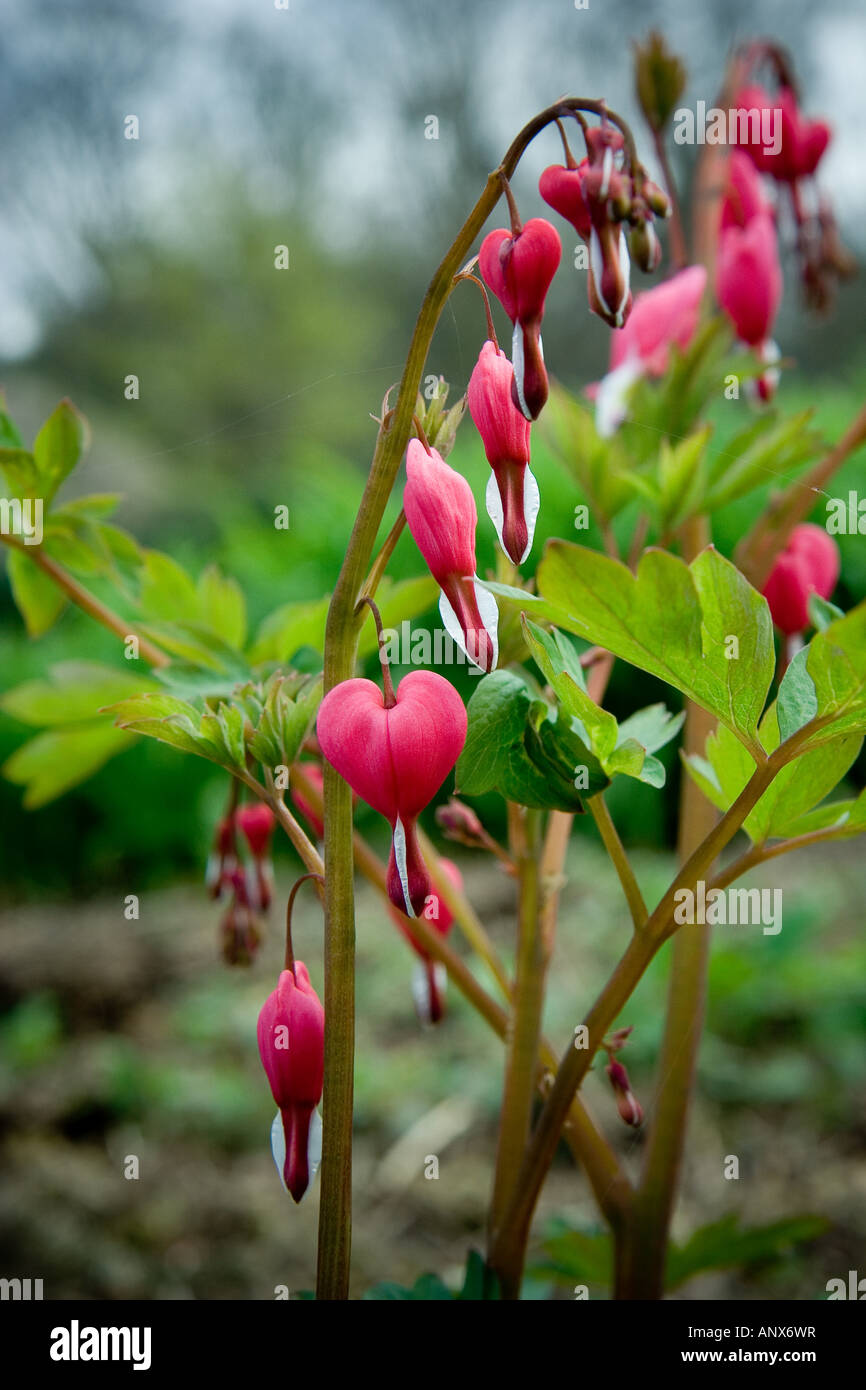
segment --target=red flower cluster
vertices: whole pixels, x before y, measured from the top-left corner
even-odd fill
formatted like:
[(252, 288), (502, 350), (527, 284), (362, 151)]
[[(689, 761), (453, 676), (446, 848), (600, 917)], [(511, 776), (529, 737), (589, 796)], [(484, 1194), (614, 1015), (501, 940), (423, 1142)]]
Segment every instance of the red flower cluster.
[[(768, 365), (778, 359), (779, 351), (771, 336), (783, 289), (774, 216), (764, 197), (754, 164), (742, 152), (734, 151), (730, 157), (728, 181), (722, 207), (716, 270), (716, 291), (719, 302), (731, 321), (740, 340), (756, 350)], [(758, 391), (763, 399), (768, 399), (774, 391), (778, 374), (768, 371), (758, 381)]]
[[(228, 893), (230, 901), (221, 923), (221, 948), (224, 959), (230, 964), (249, 964), (255, 955), (261, 939), (257, 914), (270, 908), (273, 890), (273, 871), (269, 850), (275, 824), (273, 812), (264, 803), (259, 802), (238, 808), (219, 822), (212, 851), (206, 868), (206, 884), (211, 897), (218, 899)], [(241, 832), (250, 852), (251, 859), (244, 870), (239, 860), (237, 845), (237, 831)]]

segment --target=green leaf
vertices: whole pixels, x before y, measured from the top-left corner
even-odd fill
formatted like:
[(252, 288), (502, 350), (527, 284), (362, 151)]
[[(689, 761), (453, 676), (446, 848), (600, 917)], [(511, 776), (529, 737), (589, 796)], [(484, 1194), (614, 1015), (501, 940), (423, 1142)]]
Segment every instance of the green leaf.
[(771, 416), (766, 416), (737, 435), (716, 458), (712, 483), (703, 504), (704, 509), (709, 512), (728, 504), (771, 479), (788, 473), (818, 453), (822, 442), (818, 433), (806, 427), (814, 414), (814, 409), (808, 409), (791, 416), (776, 420)]
[(247, 627), (245, 598), (240, 587), (234, 579), (224, 576), (216, 565), (210, 565), (201, 574), (198, 583), (201, 623), (225, 641), (228, 646), (240, 650), (245, 644)]
[(475, 796), (492, 790), (506, 766), (509, 750), (522, 743), (530, 702), (529, 692), (521, 679), (507, 670), (498, 670), (481, 679), (468, 704), (468, 728), (466, 742), (456, 766), (456, 784), (462, 793)]
[(68, 399), (63, 399), (43, 425), (34, 442), (33, 451), (40, 476), (40, 482), (46, 503), (50, 502), (63, 481), (75, 467), (89, 445), (89, 429), (84, 418)]
[(30, 452), (20, 447), (2, 447), (0, 451), (0, 466), (9, 490), (16, 498), (42, 498), (43, 491), (35, 459)]
[(813, 627), (818, 631), (823, 631), (833, 622), (837, 619), (845, 616), (844, 611), (828, 600), (820, 596), (816, 591), (812, 590), (809, 595), (807, 604), (809, 620)]
[(311, 647), (320, 652), (323, 648), (325, 623), (330, 600), (326, 597), (318, 600), (295, 602), (285, 604), (270, 614), (262, 621), (248, 654), (251, 665), (255, 666), (265, 662), (287, 662), (301, 647)]
[(131, 737), (105, 721), (52, 729), (39, 734), (13, 753), (3, 767), (3, 775), (12, 782), (26, 787), (23, 802), (30, 810), (43, 806), (86, 779), (111, 758), (131, 744)]
[(145, 552), (140, 597), (141, 610), (147, 618), (159, 621), (165, 620), (171, 623), (197, 623), (201, 616), (201, 601), (195, 584), (187, 572), (171, 557), (160, 552), (152, 550)]
[[(745, 820), (744, 829), (754, 844), (789, 836), (792, 832), (791, 826), (826, 797), (834, 789), (856, 759), (862, 741), (857, 735), (839, 738), (783, 766), (767, 790)], [(728, 810), (747, 783), (754, 770), (753, 758), (723, 725), (707, 738), (706, 760), (693, 755), (684, 759), (690, 774), (714, 805), (723, 812)], [(761, 725), (761, 739), (766, 751), (770, 754), (778, 744), (779, 733), (775, 706), (771, 706)]]
[(797, 1216), (750, 1228), (740, 1228), (738, 1215), (730, 1214), (696, 1231), (684, 1245), (671, 1244), (668, 1252), (665, 1284), (668, 1291), (677, 1288), (696, 1275), (712, 1270), (740, 1268), (769, 1263), (784, 1257), (793, 1247), (816, 1239), (828, 1229), (829, 1223), (824, 1217), (809, 1215)]
[(159, 693), (151, 693), (133, 697), (106, 708), (104, 712), (114, 714), (116, 727), (150, 737), (186, 752), (194, 753), (224, 766), (232, 764), (224, 741), (219, 731), (214, 737), (211, 731), (216, 721), (212, 715), (202, 716), (195, 707), (173, 696)]
[(50, 629), (67, 604), (66, 596), (23, 550), (10, 549), (8, 556), (8, 574), (13, 597), (17, 607), (24, 620), (29, 636), (37, 638)]
[(659, 523), (663, 531), (674, 530), (700, 507), (705, 487), (705, 454), (712, 427), (708, 425), (674, 444), (663, 439), (659, 459)]
[(611, 1285), (613, 1274), (613, 1253), (611, 1237), (606, 1231), (573, 1229), (566, 1221), (558, 1220), (551, 1224), (551, 1230), (542, 1243), (545, 1259), (532, 1268), (532, 1275), (552, 1277), (558, 1284), (582, 1284), (603, 1288)]
[(100, 708), (149, 689), (149, 681), (130, 672), (83, 661), (68, 661), (51, 667), (48, 679), (37, 679), (25, 682), (0, 696), (0, 707), (7, 714), (25, 723), (39, 727), (76, 723), (95, 717)]
[(840, 839), (849, 838), (866, 831), (866, 788), (857, 798), (827, 803), (789, 823), (786, 828), (786, 834), (792, 838), (818, 831), (827, 831), (827, 838)]
[[(710, 546), (689, 566), (670, 554), (653, 548), (643, 553), (636, 576), (618, 562), (580, 546), (556, 541), (549, 543), (538, 570), (538, 588), (544, 601), (540, 615), (669, 683), (728, 725), (746, 745), (758, 749), (757, 726), (773, 673), (774, 657), (771, 620), (765, 600), (751, 587), (735, 567)], [(739, 656), (729, 659), (729, 638), (737, 638)]]
[[(539, 809), (555, 808), (579, 811), (585, 799), (603, 789), (609, 783), (597, 759), (572, 729), (570, 716), (553, 718), (544, 701), (534, 701), (524, 680), (509, 670), (498, 670), (481, 679), (468, 704), (469, 723), (466, 743), (456, 767), (456, 784), (462, 794), (479, 795), (494, 788), (508, 800)], [(586, 766), (588, 787), (578, 792), (574, 785), (576, 767)]]
[(830, 624), (824, 631), (816, 633), (809, 645), (806, 666), (814, 686), (817, 703), (814, 734), (808, 739), (808, 746), (816, 746), (843, 733), (866, 733), (866, 602), (862, 602), (844, 617)]
[(489, 1270), (483, 1258), (478, 1251), (470, 1250), (468, 1255), (463, 1285), (457, 1297), (460, 1301), (497, 1301), (501, 1297), (498, 1280), (491, 1270)]
[(0, 390), (0, 448), (17, 448), (23, 446), (23, 440), (15, 424), (5, 409), (5, 395)]

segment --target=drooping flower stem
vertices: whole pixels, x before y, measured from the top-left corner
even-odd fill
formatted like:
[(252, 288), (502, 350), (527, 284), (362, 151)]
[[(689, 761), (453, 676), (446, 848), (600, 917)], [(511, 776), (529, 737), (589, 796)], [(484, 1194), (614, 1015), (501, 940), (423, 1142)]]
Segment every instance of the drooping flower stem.
[(286, 918), (285, 970), (294, 971), (294, 954), (292, 940), (292, 917), (295, 899), (301, 885), (306, 881), (313, 879), (324, 885), (324, 879), (322, 875), (317, 873), (307, 873), (298, 878), (291, 889), (287, 903)]
[[(349, 787), (331, 767), (324, 768), (326, 890), (325, 961), (325, 1008), (328, 1025), (326, 1032), (323, 1152), (317, 1290), (319, 1299), (345, 1299), (348, 1295), (351, 1240), (352, 1139), (354, 1044), (354, 922), (351, 799)], [(356, 607), (377, 534), (409, 436), (419, 385), (433, 334), (458, 272), (502, 193), (500, 174), (510, 178), (532, 138), (558, 117), (581, 109), (612, 120), (622, 131), (631, 167), (639, 169), (634, 138), (625, 123), (601, 102), (568, 97), (539, 113), (514, 139), (499, 168), (491, 173), (479, 198), (430, 282), (413, 332), (394, 410), (380, 429), (369, 474), (328, 613), (324, 654), (325, 691), (353, 675), (359, 623)]]
[(385, 708), (393, 708), (397, 702), (390, 670), (390, 666), (383, 649), (384, 639), (381, 615), (377, 605), (368, 593), (361, 596), (358, 605), (359, 610), (363, 605), (368, 605), (373, 615), (377, 634), (378, 650), (383, 679)]

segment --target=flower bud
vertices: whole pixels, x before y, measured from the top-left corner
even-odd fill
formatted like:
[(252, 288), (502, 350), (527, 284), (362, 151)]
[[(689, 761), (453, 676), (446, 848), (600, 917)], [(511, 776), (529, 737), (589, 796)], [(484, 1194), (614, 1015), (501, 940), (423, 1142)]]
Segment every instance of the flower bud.
[(475, 665), (488, 673), (495, 667), (498, 654), (497, 636), (498, 610), (492, 594), (480, 584), (476, 574), (475, 543), (477, 512), (471, 489), (464, 478), (443, 461), (434, 449), (429, 455), (419, 440), (409, 441), (406, 463), (407, 478), (403, 501), (408, 526), (441, 591), (439, 606), (443, 624), (451, 637)]
[(324, 697), (317, 718), (318, 737), (325, 757), (356, 793), (390, 822), (393, 834), (388, 870), (388, 893), (392, 902), (411, 917), (421, 912), (429, 891), (429, 879), (417, 842), (415, 823), (420, 812), (431, 801), (462, 750), (467, 730), (467, 712), (457, 692), (445, 679), (432, 672), (411, 672), (400, 681), (393, 706), (385, 706), (381, 689), (371, 681), (355, 677), (336, 686)]
[(631, 257), (642, 271), (649, 274), (659, 266), (662, 256), (662, 248), (651, 217), (637, 221), (629, 236), (629, 248)]
[(763, 589), (775, 625), (787, 636), (802, 632), (809, 626), (808, 601), (810, 593), (814, 591), (822, 598), (829, 599), (838, 580), (840, 564), (838, 546), (825, 529), (813, 524), (803, 524), (794, 528), (784, 549), (777, 557)]
[(257, 1028), (259, 1052), (278, 1110), (272, 1129), (272, 1147), (276, 1166), (284, 1184), (296, 1203), (300, 1202), (318, 1166), (321, 1150), (321, 1128), (316, 1109), (322, 1094), (324, 1065), (324, 1010), (311, 984), (306, 966), (297, 960), (293, 969), (281, 971), (278, 984), (261, 1009)]
[(473, 809), (453, 796), (447, 804), (436, 809), (435, 818), (445, 838), (473, 847), (480, 847), (486, 844), (484, 828)]
[(486, 492), (487, 511), (495, 525), (502, 549), (516, 565), (521, 564), (531, 549), (539, 503), (539, 493), (537, 483), (529, 467), (530, 447), (530, 424), (514, 404), (511, 392), (512, 368), (507, 358), (489, 339), (483, 346), (469, 383), (467, 395), (470, 412), (483, 441), (487, 458), (492, 470)]
[(235, 814), (235, 823), (244, 836), (254, 857), (247, 876), (247, 889), (250, 905), (255, 908), (265, 910), (269, 908), (272, 898), (273, 872), (269, 849), (275, 825), (275, 818), (271, 808), (262, 802), (241, 807)]
[(651, 130), (659, 134), (666, 126), (684, 91), (687, 77), (686, 70), (680, 59), (670, 51), (663, 36), (652, 30), (643, 43), (635, 43), (635, 82), (639, 104)]
[(639, 1127), (643, 1120), (642, 1108), (631, 1091), (629, 1078), (625, 1067), (617, 1059), (611, 1059), (605, 1070), (611, 1082), (616, 1098), (617, 1107), (621, 1117), (626, 1124), (635, 1127)]

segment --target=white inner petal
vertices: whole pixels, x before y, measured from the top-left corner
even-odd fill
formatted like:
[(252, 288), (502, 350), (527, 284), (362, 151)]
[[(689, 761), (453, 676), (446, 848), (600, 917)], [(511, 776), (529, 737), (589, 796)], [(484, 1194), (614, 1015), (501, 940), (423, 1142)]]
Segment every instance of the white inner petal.
[(318, 1109), (314, 1109), (311, 1117), (308, 1142), (308, 1161), (309, 1177), (308, 1190), (312, 1185), (321, 1163), (322, 1149), (322, 1136), (323, 1130), (322, 1121)]
[(495, 527), (501, 547), (505, 549), (503, 539), (504, 514), (498, 484), (495, 474), (491, 471), (486, 488), (485, 497), (486, 510)]
[(532, 547), (536, 523), (540, 507), (540, 494), (536, 479), (529, 466), (527, 466), (524, 475), (524, 494), (523, 503), (528, 535), (527, 546), (521, 558), (521, 562), (526, 559)]
[(624, 313), (630, 290), (630, 257), (624, 229), (620, 227), (619, 247), (620, 261), (623, 273), (624, 289), (617, 313), (617, 326), (621, 328)]
[(412, 976), (412, 995), (418, 1017), (423, 1024), (431, 1024), (432, 1016), (429, 984), (426, 964), (418, 960), (414, 966)]
[(639, 357), (630, 357), (611, 372), (604, 376), (599, 384), (595, 404), (596, 430), (600, 438), (610, 438), (626, 417), (629, 392), (632, 386), (644, 373)]
[(597, 296), (603, 308), (608, 315), (611, 311), (605, 299), (602, 288), (602, 281), (604, 265), (600, 242), (596, 228), (591, 228), (589, 248), (590, 252), (590, 270), (592, 275)]
[[(467, 647), (466, 638), (455, 612), (444, 592), (440, 592), (439, 607), (441, 619), (447, 633), (472, 664), (482, 669), (481, 664)], [(498, 621), (498, 610), (492, 595), (483, 589), (484, 603), (479, 595), (479, 610), (483, 624), (491, 639), (494, 655), (493, 667), (495, 667), (498, 654), (497, 629)], [(479, 585), (476, 579), (475, 586), (477, 596), (479, 593)]]
[(514, 324), (512, 343), (512, 352), (514, 376), (518, 397), (523, 415), (527, 418), (531, 418), (526, 405), (524, 390), (524, 383), (525, 365), (523, 343), (523, 331), (519, 321)]
[(284, 1170), (286, 1158), (286, 1152), (285, 1137), (281, 1113), (278, 1109), (271, 1127), (271, 1145), (274, 1161), (283, 1187), (288, 1192), (284, 1176)]
[(404, 898), (404, 909), (407, 915), (414, 918), (416, 914), (411, 902), (408, 878), (406, 832), (399, 815), (396, 820), (393, 835), (395, 858)]

